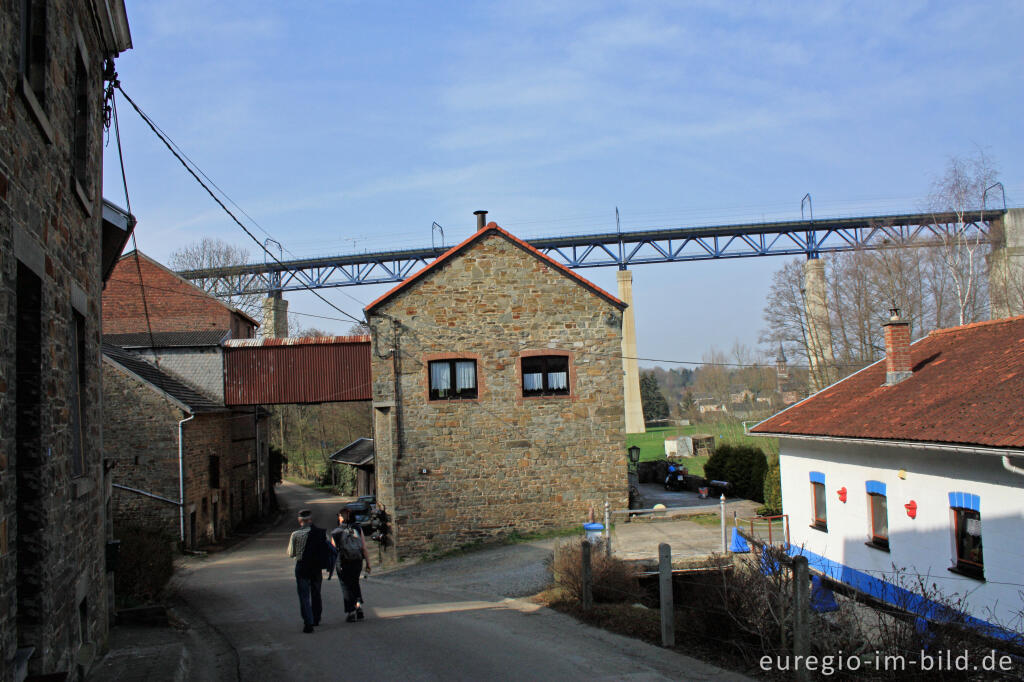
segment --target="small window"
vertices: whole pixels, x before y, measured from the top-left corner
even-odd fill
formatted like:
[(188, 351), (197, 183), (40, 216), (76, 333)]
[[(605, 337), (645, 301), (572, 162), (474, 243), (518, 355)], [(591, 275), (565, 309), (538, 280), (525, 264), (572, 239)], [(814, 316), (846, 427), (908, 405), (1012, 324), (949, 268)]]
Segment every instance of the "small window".
[(813, 526), (819, 529), (827, 530), (827, 517), (826, 494), (824, 482), (811, 481), (813, 505)]
[(209, 483), (211, 489), (216, 489), (220, 487), (220, 457), (211, 455), (209, 458)]
[(91, 199), (91, 180), (88, 166), (90, 133), (91, 124), (90, 119), (90, 97), (88, 72), (84, 58), (81, 52), (76, 52), (75, 67), (75, 91), (73, 129), (73, 166), (74, 180), (79, 183), (80, 189), (85, 195), (84, 199)]
[(71, 422), (70, 426), (72, 442), (72, 477), (82, 476), (85, 472), (83, 433), (83, 400), (85, 393), (85, 342), (84, 317), (77, 312), (73, 312), (72, 337), (71, 349), (72, 355), (71, 398), (70, 402)]
[(478, 395), (477, 386), (476, 361), (467, 359), (454, 359), (429, 362), (429, 400), (475, 399)]
[(567, 356), (531, 356), (522, 358), (522, 387), (524, 396), (569, 395), (569, 360)]
[(19, 68), (25, 84), (40, 107), (46, 107), (45, 89), (45, 70), (47, 57), (46, 26), (46, 4), (44, 0), (21, 0), (21, 15), (22, 23)]
[(956, 569), (965, 574), (979, 578), (983, 577), (982, 531), (979, 511), (965, 508), (953, 508), (956, 549)]
[(889, 548), (889, 542), (887, 518), (887, 498), (885, 494), (877, 493), (869, 493), (868, 497), (869, 499), (871, 530), (870, 544), (877, 547), (887, 549)]

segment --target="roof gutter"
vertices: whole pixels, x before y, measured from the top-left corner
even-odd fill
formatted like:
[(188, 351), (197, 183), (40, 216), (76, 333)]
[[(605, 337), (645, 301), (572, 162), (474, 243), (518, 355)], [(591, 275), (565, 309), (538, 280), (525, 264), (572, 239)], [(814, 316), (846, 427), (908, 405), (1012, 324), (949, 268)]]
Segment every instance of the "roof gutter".
[(1009, 454), (1024, 456), (1024, 449), (1015, 449), (954, 445), (945, 443), (858, 438), (763, 432), (749, 432), (748, 435), (753, 436), (797, 439), (865, 445), (877, 445), (915, 449), (939, 450), (952, 452), (993, 456), (1002, 456), (1004, 465), (1009, 471), (1024, 475), (1024, 470), (1009, 463)]

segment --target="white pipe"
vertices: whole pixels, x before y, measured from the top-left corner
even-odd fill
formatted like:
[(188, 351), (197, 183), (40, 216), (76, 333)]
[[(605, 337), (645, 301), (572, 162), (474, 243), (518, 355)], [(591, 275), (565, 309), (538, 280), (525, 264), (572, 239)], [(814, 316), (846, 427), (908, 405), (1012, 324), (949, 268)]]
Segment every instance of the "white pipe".
[(183, 544), (185, 540), (184, 525), (184, 483), (183, 460), (183, 424), (194, 419), (196, 415), (194, 414), (178, 422), (178, 458), (179, 480), (179, 513), (180, 539)]
[(1009, 456), (1004, 455), (1002, 458), (1003, 465), (1006, 470), (1019, 475), (1024, 475), (1024, 468), (1018, 467), (1012, 464), (1011, 464)]
[(163, 497), (159, 495), (142, 490), (119, 484), (113, 483), (111, 487), (131, 492), (172, 504), (176, 506), (180, 506), (180, 502)]

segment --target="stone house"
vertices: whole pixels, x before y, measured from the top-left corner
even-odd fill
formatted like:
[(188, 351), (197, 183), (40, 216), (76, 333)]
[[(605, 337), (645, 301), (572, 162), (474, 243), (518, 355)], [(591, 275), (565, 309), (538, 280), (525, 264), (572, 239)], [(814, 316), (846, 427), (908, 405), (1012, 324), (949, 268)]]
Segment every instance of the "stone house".
[(22, 679), (27, 675), (60, 675), (81, 680), (108, 634), (112, 580), (106, 564), (106, 480), (101, 454), (100, 295), (107, 266), (103, 254), (121, 249), (134, 223), (130, 217), (101, 201), (104, 73), (113, 71), (113, 58), (132, 45), (123, 1), (49, 0), (45, 2), (4, 2), (0, 11), (0, 117), (0, 659), (0, 681)]
[(265, 502), (268, 454), (267, 418), (259, 408), (230, 408), (136, 353), (104, 343), (103, 356), (105, 457), (110, 466), (113, 491), (111, 511), (115, 526), (137, 526), (162, 533), (190, 548), (217, 541), (239, 523), (256, 518), (263, 511)]
[(225, 343), (233, 339), (253, 339), (257, 322), (213, 297), (142, 253), (132, 252), (119, 259), (103, 293), (104, 417), (104, 455), (117, 466), (112, 473), (114, 525), (143, 525), (164, 532), (187, 548), (217, 541), (238, 524), (256, 517), (269, 508), (269, 451), (267, 413), (258, 406), (226, 406), (225, 401)]
[(364, 309), (371, 329), (375, 459), (378, 497), (394, 515), (396, 548), (400, 557), (502, 535), (583, 523), (590, 507), (625, 508), (628, 499), (621, 348), (624, 303), (492, 223), (482, 226), (476, 233)]
[(812, 570), (876, 598), (912, 608), (927, 618), (936, 612), (934, 605), (909, 593), (894, 566), (912, 580), (921, 575), (947, 596), (966, 595), (968, 612), (976, 621), (1024, 632), (1021, 620), (1020, 567), (1024, 561), (1024, 529), (1021, 502), (1024, 498), (1024, 383), (1024, 316), (937, 330), (911, 344), (907, 324), (896, 317), (885, 325), (886, 357), (755, 426), (750, 433), (779, 438), (782, 503), (789, 520), (791, 552), (807, 555)]

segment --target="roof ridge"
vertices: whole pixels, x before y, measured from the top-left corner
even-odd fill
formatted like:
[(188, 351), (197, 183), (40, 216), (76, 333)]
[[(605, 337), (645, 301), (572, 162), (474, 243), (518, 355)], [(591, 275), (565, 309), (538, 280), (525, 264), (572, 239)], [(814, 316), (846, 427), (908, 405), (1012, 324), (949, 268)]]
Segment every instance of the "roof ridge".
[(995, 319), (993, 320), (984, 320), (957, 326), (933, 330), (929, 332), (928, 336), (943, 334), (954, 333), (976, 328), (1024, 321), (1024, 315)]

